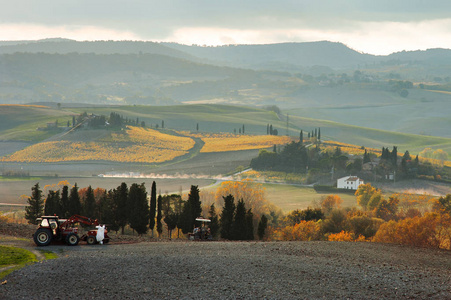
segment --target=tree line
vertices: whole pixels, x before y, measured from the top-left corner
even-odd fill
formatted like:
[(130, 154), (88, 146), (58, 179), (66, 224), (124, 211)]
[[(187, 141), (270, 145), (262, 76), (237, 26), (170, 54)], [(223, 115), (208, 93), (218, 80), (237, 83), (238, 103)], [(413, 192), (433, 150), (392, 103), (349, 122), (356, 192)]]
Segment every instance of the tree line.
[[(366, 180), (375, 180), (376, 176), (383, 179), (388, 175), (395, 174), (397, 179), (401, 179), (414, 178), (422, 176), (432, 176), (439, 179), (440, 172), (447, 176), (449, 171), (445, 168), (437, 168), (427, 161), (420, 162), (418, 155), (412, 157), (407, 149), (402, 156), (398, 154), (398, 150), (395, 145), (391, 151), (388, 147), (382, 147), (381, 155), (369, 152), (365, 149), (364, 155), (355, 156), (351, 157), (343, 152), (338, 145), (334, 148), (328, 147), (321, 147), (321, 143), (314, 143), (307, 145), (303, 143), (303, 132), (301, 131), (299, 142), (294, 141), (284, 146), (279, 152), (276, 147), (271, 151), (264, 149), (259, 152), (258, 156), (251, 160), (250, 167), (258, 171), (278, 171), (292, 173), (304, 173), (308, 175), (308, 181), (313, 182), (321, 177), (330, 176), (331, 172), (338, 176), (342, 176), (352, 173)], [(320, 138), (320, 129), (313, 131), (313, 138)], [(362, 165), (372, 162), (371, 170), (364, 169)]]
[[(198, 186), (191, 185), (187, 200), (183, 200), (181, 195), (175, 194), (157, 196), (155, 180), (151, 188), (150, 198), (149, 200), (144, 182), (140, 184), (132, 183), (129, 188), (125, 182), (117, 187), (109, 190), (98, 188), (94, 189), (90, 186), (80, 189), (76, 184), (71, 187), (65, 184), (59, 190), (49, 190), (45, 198), (38, 182), (31, 188), (32, 192), (28, 200), (25, 217), (29, 223), (36, 224), (36, 219), (44, 215), (56, 215), (62, 218), (68, 218), (73, 215), (81, 215), (98, 220), (107, 225), (109, 230), (124, 233), (124, 228), (128, 226), (139, 234), (145, 234), (150, 230), (153, 235), (155, 229), (160, 237), (164, 228), (163, 221), (171, 239), (173, 230), (177, 229), (177, 237), (180, 231), (184, 234), (190, 233), (198, 225), (195, 218), (202, 217), (202, 207), (200, 199)], [(211, 234), (215, 239), (219, 236), (224, 239), (235, 240), (254, 240), (254, 220), (252, 209), (246, 209), (244, 201), (240, 199), (235, 206), (233, 195), (224, 196), (224, 206), (219, 216), (213, 203), (210, 207), (209, 212)], [(262, 215), (258, 230), (258, 237), (263, 238), (267, 223), (267, 218)]]

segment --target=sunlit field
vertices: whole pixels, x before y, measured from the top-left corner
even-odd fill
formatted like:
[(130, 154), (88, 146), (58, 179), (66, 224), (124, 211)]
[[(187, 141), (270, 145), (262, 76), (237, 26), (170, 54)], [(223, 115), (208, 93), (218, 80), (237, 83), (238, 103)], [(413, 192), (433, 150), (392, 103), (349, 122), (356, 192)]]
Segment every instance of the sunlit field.
[(202, 153), (219, 152), (236, 151), (258, 149), (268, 148), (274, 145), (282, 145), (291, 142), (292, 138), (285, 136), (263, 135), (241, 135), (225, 133), (219, 134), (214, 134), (200, 133), (194, 134), (185, 132), (184, 134), (195, 137), (201, 138), (205, 144), (200, 152)]
[(118, 162), (127, 162), (158, 163), (172, 160), (187, 153), (193, 147), (195, 143), (191, 138), (168, 135), (155, 130), (136, 127), (129, 127), (126, 134), (116, 133), (113, 132), (108, 138), (104, 138), (98, 141), (88, 142), (58, 141), (53, 141), (45, 142), (33, 145), (4, 158), (3, 161), (8, 162), (56, 162), (79, 161), (95, 161), (100, 160)]

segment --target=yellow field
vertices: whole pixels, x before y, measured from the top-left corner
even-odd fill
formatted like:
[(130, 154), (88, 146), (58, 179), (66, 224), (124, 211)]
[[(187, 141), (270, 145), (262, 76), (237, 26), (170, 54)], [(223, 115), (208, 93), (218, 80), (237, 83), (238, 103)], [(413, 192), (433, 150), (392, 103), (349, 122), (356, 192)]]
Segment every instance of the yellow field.
[(48, 108), (47, 106), (39, 105), (30, 105), (26, 104), (28, 105), (22, 104), (0, 104), (0, 107), (23, 107), (40, 108)]
[(119, 162), (130, 162), (153, 163), (168, 161), (185, 154), (193, 147), (195, 143), (191, 138), (174, 136), (161, 133), (155, 130), (136, 127), (129, 127), (126, 134), (120, 134), (112, 133), (109, 138), (94, 142), (80, 142), (62, 141), (46, 142), (33, 145), (4, 158), (3, 161), (14, 162), (51, 162), (105, 160)]
[(334, 147), (332, 148), (338, 147), (340, 148), (342, 152), (349, 154), (358, 155), (363, 155), (366, 149), (368, 153), (380, 154), (381, 150), (380, 149), (368, 148), (362, 149), (362, 147), (360, 146), (333, 141), (323, 141), (322, 144), (327, 147)]
[(205, 144), (200, 152), (203, 153), (220, 152), (235, 151), (270, 148), (274, 145), (281, 145), (286, 144), (292, 141), (291, 137), (283, 136), (261, 135), (239, 135), (227, 133), (216, 134), (200, 133), (192, 133), (182, 132), (186, 135), (201, 138)]

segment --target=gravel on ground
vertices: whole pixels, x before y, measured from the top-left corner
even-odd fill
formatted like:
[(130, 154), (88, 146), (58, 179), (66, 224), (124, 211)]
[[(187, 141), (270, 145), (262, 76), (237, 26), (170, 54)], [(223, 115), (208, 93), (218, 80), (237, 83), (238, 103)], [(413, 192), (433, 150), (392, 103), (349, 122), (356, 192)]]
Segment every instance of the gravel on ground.
[(90, 246), (81, 243), (77, 246), (53, 245), (44, 248), (58, 254), (59, 258), (29, 265), (6, 276), (0, 286), (0, 299), (221, 299), (451, 299), (451, 251), (417, 248), (386, 244), (339, 242), (208, 242), (186, 241), (161, 241), (157, 242), (123, 243)]

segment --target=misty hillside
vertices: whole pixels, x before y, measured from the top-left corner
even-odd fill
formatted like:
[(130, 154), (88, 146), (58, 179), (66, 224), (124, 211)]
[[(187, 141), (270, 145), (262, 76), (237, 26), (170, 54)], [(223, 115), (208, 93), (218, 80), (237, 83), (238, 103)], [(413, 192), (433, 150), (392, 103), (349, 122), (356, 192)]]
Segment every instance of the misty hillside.
[(372, 63), (381, 60), (373, 55), (363, 54), (351, 49), (340, 43), (336, 43), (325, 41), (321, 42), (295, 43), (287, 43), (260, 45), (233, 45), (214, 47), (189, 46), (171, 43), (164, 44), (170, 47), (183, 51), (197, 57), (205, 58), (211, 61), (217, 61), (231, 64), (235, 66), (258, 67), (266, 67), (272, 63), (291, 64), (298, 66), (310, 67), (315, 65), (326, 66), (333, 68), (356, 68), (359, 64)]
[(0, 54), (10, 54), (18, 52), (33, 53), (47, 53), (54, 54), (81, 53), (104, 54), (143, 54), (141, 53), (166, 55), (178, 58), (187, 59), (194, 61), (200, 61), (196, 58), (188, 54), (155, 42), (127, 41), (86, 41), (82, 42), (66, 39), (44, 39), (46, 40), (34, 41), (8, 42), (0, 42)]
[(439, 64), (449, 64), (451, 60), (451, 49), (431, 49), (424, 51), (404, 51), (382, 56), (361, 53), (352, 49), (341, 43), (325, 41), (297, 43), (286, 43), (255, 45), (232, 45), (209, 47), (194, 45), (189, 46), (175, 43), (163, 43), (136, 41), (85, 41), (81, 42), (67, 39), (57, 38), (33, 41), (0, 41), (0, 54), (10, 54), (18, 52), (37, 53), (56, 53), (60, 54), (75, 53), (114, 54), (159, 54), (200, 62), (238, 67), (251, 68), (288, 69), (290, 65), (293, 70), (303, 67), (322, 66), (334, 69), (353, 69), (361, 67), (366, 64), (391, 63), (395, 60), (402, 62), (414, 62), (419, 63), (423, 62)]
[(449, 137), (450, 120), (447, 114), (451, 109), (451, 50), (443, 49), (394, 53), (388, 56), (377, 56), (359, 53), (340, 43), (325, 42), (211, 47), (189, 46), (167, 43), (115, 41), (82, 42), (60, 39), (49, 39), (40, 41), (2, 42), (0, 46), (0, 83), (0, 103), (20, 104), (50, 102), (77, 105), (81, 103), (101, 105), (153, 105), (196, 104), (235, 104), (260, 107), (276, 105), (282, 110), (300, 117), (327, 120), (346, 124), (399, 132)]

